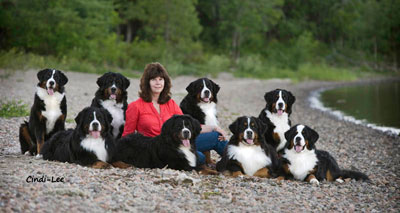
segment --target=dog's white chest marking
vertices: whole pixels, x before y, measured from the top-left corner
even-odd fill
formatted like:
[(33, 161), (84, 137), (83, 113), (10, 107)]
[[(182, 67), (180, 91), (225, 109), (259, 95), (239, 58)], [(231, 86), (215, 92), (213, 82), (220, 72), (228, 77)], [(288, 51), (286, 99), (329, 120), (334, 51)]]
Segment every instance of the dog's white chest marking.
[(305, 149), (305, 150), (299, 153), (298, 153), (293, 149), (290, 150), (286, 149), (284, 155), (282, 156), (290, 161), (289, 169), (294, 178), (301, 181), (305, 179), (309, 172), (310, 171), (317, 165), (318, 160), (314, 150), (309, 151)]
[(102, 101), (100, 102), (103, 107), (111, 114), (113, 119), (111, 123), (111, 124), (113, 127), (113, 135), (115, 139), (118, 135), (120, 127), (125, 124), (124, 116), (124, 112), (122, 108), (123, 106), (123, 104), (121, 103), (117, 104), (115, 100), (105, 100), (107, 101)]
[(278, 134), (280, 138), (280, 142), (276, 150), (279, 151), (285, 147), (286, 141), (284, 134), (284, 133), (290, 129), (288, 117), (288, 115), (285, 111), (281, 116), (279, 116), (276, 114), (272, 114), (270, 111), (266, 110), (265, 109), (266, 115), (266, 117), (270, 119), (270, 120), (275, 126), (273, 132)]
[(105, 162), (108, 160), (108, 156), (107, 151), (105, 147), (105, 140), (102, 138), (92, 138), (89, 136), (82, 140), (80, 145), (86, 150), (92, 152), (97, 156), (98, 160)]
[(190, 148), (188, 147), (180, 146), (179, 149), (185, 156), (185, 157), (189, 163), (189, 164), (191, 167), (195, 167), (196, 165), (196, 157), (194, 153), (190, 151)]
[(240, 143), (239, 146), (237, 146), (229, 145), (228, 150), (228, 158), (236, 160), (240, 162), (246, 174), (251, 176), (252, 175), (260, 169), (267, 166), (271, 164), (271, 159), (265, 154), (264, 150), (262, 150), (260, 146), (250, 146), (244, 145)]
[(217, 119), (217, 115), (216, 104), (213, 102), (209, 102), (211, 103), (199, 103), (198, 105), (205, 115), (205, 125), (218, 126), (219, 126), (219, 123)]
[(37, 87), (37, 93), (36, 93), (40, 99), (44, 101), (45, 106), (45, 110), (41, 112), (43, 116), (46, 117), (46, 132), (47, 134), (51, 132), (52, 131), (57, 120), (62, 114), (60, 106), (61, 102), (66, 94), (64, 93), (55, 92), (53, 95), (49, 95), (46, 90), (40, 87)]

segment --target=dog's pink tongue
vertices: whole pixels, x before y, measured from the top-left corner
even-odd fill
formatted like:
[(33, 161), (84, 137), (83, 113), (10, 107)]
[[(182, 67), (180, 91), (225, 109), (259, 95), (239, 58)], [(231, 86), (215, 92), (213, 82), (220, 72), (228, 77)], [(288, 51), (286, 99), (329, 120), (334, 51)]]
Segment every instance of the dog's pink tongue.
[(203, 98), (204, 103), (205, 102), (209, 102), (209, 98)]
[(111, 94), (110, 97), (110, 99), (116, 99), (116, 95), (115, 94)]
[(297, 152), (301, 152), (302, 150), (302, 146), (300, 145), (296, 145), (295, 148), (296, 153)]
[(283, 114), (283, 110), (278, 110), (278, 115), (282, 115)]
[(246, 139), (246, 142), (249, 144), (253, 144), (253, 142), (254, 144), (253, 139)]
[(48, 88), (47, 91), (49, 95), (53, 95), (54, 94), (54, 90), (50, 88)]
[(91, 130), (90, 135), (95, 138), (99, 138), (100, 136), (100, 131), (92, 131)]
[(190, 140), (186, 139), (185, 139), (183, 140), (182, 141), (183, 145), (186, 147), (190, 147)]

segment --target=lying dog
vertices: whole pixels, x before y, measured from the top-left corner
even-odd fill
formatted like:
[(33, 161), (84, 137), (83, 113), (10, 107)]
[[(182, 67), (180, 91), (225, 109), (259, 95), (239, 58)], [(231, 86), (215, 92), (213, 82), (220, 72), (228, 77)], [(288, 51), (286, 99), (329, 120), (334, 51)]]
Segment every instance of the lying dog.
[(296, 125), (286, 132), (285, 136), (289, 144), (285, 149), (282, 160), (283, 160), (282, 168), (285, 178), (292, 178), (303, 181), (304, 180), (313, 184), (319, 184), (319, 182), (325, 180), (343, 182), (343, 179), (349, 178), (359, 180), (370, 180), (364, 173), (353, 171), (340, 169), (335, 159), (326, 151), (316, 149), (315, 144), (319, 137), (318, 133), (309, 127), (304, 125)]
[(99, 87), (95, 94), (95, 97), (92, 101), (91, 107), (92, 106), (106, 109), (110, 113), (112, 117), (111, 127), (114, 138), (120, 138), (122, 134), (124, 128), (125, 120), (125, 114), (127, 107), (127, 89), (130, 85), (130, 81), (125, 77), (118, 73), (107, 72), (96, 80)]
[(28, 150), (31, 155), (37, 154), (38, 159), (40, 156), (40, 152), (45, 140), (49, 139), (52, 135), (58, 131), (65, 130), (65, 121), (67, 114), (67, 105), (64, 90), (64, 86), (68, 81), (68, 79), (61, 71), (52, 69), (43, 69), (36, 74), (39, 81), (37, 85), (33, 104), (30, 113), (29, 122), (25, 122), (20, 126), (19, 133), (19, 138), (22, 154), (26, 153)]
[(265, 143), (264, 134), (267, 127), (260, 119), (253, 117), (248, 117), (244, 116), (236, 119), (229, 127), (229, 128), (233, 134), (225, 150), (223, 157), (217, 164), (217, 170), (231, 176), (235, 177), (241, 175), (245, 175), (263, 177), (269, 178), (275, 176), (275, 171), (279, 168), (279, 163), (275, 149), (271, 146)]
[[(201, 130), (199, 122), (188, 115), (174, 115), (163, 124), (160, 135), (155, 137), (148, 137), (144, 136), (139, 133), (132, 133), (122, 138), (117, 141), (117, 153), (115, 161), (121, 161), (140, 168), (162, 168), (167, 167), (172, 169), (189, 171), (194, 169), (201, 170), (197, 164), (197, 157), (196, 152), (195, 139), (199, 134)], [(203, 171), (203, 173), (207, 173), (210, 171)]]
[(83, 166), (89, 166), (93, 168), (108, 168), (115, 151), (114, 140), (110, 130), (111, 130), (110, 124), (111, 116), (106, 110), (94, 107), (87, 107), (81, 111), (75, 119), (77, 125), (75, 129), (71, 129), (59, 132), (54, 135), (46, 142), (41, 151), (44, 160), (48, 160), (73, 163), (79, 164)]

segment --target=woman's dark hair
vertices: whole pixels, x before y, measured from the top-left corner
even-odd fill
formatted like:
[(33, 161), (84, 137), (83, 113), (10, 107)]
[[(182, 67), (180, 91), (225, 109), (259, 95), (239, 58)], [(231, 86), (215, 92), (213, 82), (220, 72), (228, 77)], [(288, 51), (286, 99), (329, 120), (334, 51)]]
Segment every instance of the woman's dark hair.
[(164, 88), (161, 93), (159, 97), (158, 102), (159, 104), (163, 104), (167, 102), (171, 99), (171, 95), (170, 91), (171, 87), (171, 81), (166, 69), (159, 63), (158, 62), (154, 62), (146, 65), (145, 69), (140, 81), (140, 87), (139, 96), (146, 102), (151, 102), (152, 100), (152, 92), (150, 86), (150, 80), (156, 78), (156, 77), (160, 77), (164, 79)]

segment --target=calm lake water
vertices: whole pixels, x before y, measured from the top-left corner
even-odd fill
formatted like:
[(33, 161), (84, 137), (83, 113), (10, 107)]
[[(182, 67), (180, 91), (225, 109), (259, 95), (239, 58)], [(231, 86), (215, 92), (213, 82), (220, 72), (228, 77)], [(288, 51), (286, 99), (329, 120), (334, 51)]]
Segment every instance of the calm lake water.
[(384, 82), (359, 86), (345, 87), (326, 91), (321, 94), (320, 99), (326, 107), (341, 111), (359, 120), (366, 120), (370, 123), (373, 123), (382, 126), (400, 128), (400, 81), (395, 81), (391, 82)]

